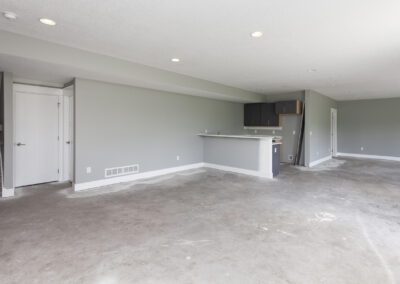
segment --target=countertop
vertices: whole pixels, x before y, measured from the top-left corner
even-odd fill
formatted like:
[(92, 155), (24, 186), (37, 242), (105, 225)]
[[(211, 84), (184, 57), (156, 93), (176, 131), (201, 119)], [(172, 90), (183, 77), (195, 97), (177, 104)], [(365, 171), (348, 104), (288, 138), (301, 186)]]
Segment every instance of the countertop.
[[(198, 136), (209, 137), (213, 137), (230, 138), (249, 139), (271, 139), (280, 140), (281, 138), (280, 136), (276, 136), (260, 135), (236, 135), (218, 134), (213, 134), (203, 133), (199, 133)], [(280, 145), (280, 142), (276, 142), (276, 144), (279, 143)]]

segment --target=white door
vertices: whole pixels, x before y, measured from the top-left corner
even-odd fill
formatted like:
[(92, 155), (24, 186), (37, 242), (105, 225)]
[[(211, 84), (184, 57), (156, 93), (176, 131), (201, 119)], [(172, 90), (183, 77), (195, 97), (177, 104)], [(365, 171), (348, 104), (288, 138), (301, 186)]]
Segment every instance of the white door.
[(335, 157), (337, 156), (337, 110), (335, 109), (331, 109), (331, 148), (332, 156)]
[(73, 168), (73, 154), (74, 150), (73, 137), (73, 96), (68, 95), (70, 90), (64, 89), (64, 95), (63, 99), (64, 111), (63, 110), (64, 116), (64, 133), (63, 137), (64, 141), (63, 140), (64, 145), (63, 147), (64, 151), (63, 155), (64, 159), (63, 174), (63, 181), (74, 181)]
[[(17, 187), (22, 186), (48, 182), (57, 181), (59, 178), (59, 126), (59, 96), (40, 93), (40, 87), (26, 86), (19, 87), (14, 86), (16, 112), (15, 113), (15, 183)], [(32, 93), (28, 88), (32, 87)]]

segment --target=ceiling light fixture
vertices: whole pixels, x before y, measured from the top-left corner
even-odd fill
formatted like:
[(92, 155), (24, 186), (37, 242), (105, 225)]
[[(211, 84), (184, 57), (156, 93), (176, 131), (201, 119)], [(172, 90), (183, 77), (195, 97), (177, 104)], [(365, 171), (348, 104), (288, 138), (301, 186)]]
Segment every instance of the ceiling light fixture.
[(181, 62), (180, 61), (180, 59), (178, 58), (172, 58), (171, 61), (175, 63)]
[(312, 69), (308, 69), (309, 74), (310, 73), (313, 73), (317, 71), (317, 69), (311, 68)]
[(253, 38), (259, 38), (263, 36), (263, 33), (260, 31), (254, 31), (256, 32), (252, 32), (251, 35)]
[(4, 11), (3, 14), (4, 17), (9, 20), (15, 20), (17, 19), (17, 15), (15, 13), (7, 11)]
[(43, 24), (51, 26), (55, 26), (56, 24), (57, 23), (53, 20), (46, 18), (40, 18), (39, 21)]

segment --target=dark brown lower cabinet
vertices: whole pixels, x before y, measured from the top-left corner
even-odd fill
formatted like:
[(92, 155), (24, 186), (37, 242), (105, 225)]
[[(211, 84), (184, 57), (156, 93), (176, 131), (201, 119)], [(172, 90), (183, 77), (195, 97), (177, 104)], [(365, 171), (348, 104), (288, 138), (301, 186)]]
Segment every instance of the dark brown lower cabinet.
[(275, 177), (279, 175), (280, 167), (280, 144), (277, 144), (272, 146), (272, 167), (273, 177)]

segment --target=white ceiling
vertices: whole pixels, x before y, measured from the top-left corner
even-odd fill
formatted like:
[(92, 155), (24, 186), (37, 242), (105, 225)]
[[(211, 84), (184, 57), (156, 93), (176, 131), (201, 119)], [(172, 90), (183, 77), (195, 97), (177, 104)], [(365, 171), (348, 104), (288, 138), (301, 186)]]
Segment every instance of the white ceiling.
[[(400, 1), (394, 0), (239, 0), (133, 0), (104, 1), (96, 0), (0, 0), (0, 11), (8, 10), (17, 13), (19, 17), (17, 21), (9, 21), (1, 17), (0, 29), (34, 37), (167, 70), (263, 94), (312, 89), (339, 100), (365, 98), (393, 97), (400, 96)], [(47, 27), (37, 21), (41, 16), (57, 20), (57, 27)], [(265, 35), (259, 39), (250, 38), (250, 32), (262, 30)], [(171, 57), (179, 57), (182, 61), (178, 64), (170, 63)], [(316, 68), (316, 72), (308, 71)]]

